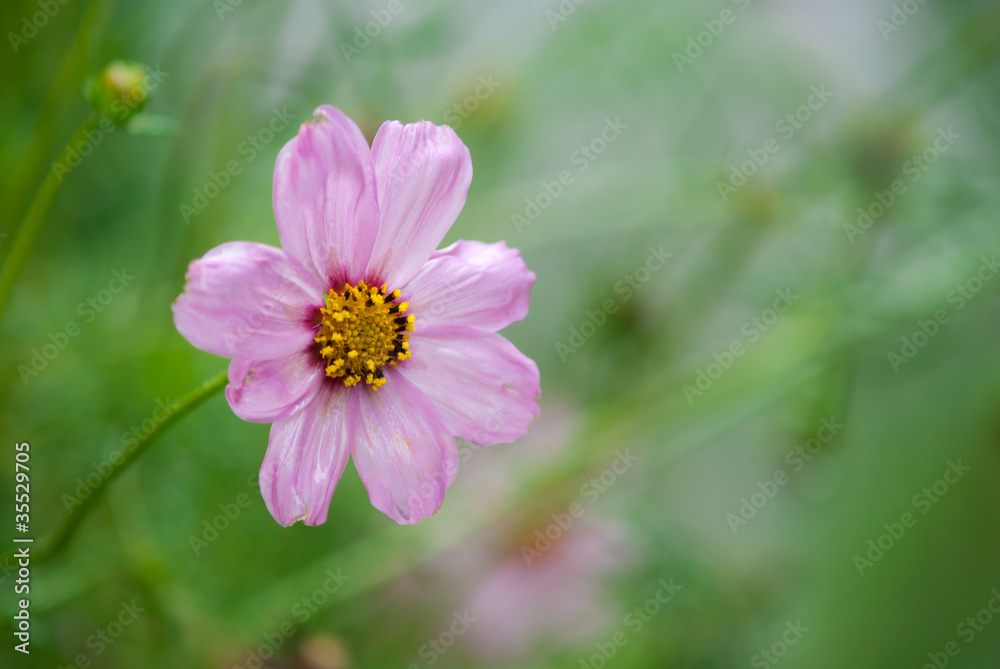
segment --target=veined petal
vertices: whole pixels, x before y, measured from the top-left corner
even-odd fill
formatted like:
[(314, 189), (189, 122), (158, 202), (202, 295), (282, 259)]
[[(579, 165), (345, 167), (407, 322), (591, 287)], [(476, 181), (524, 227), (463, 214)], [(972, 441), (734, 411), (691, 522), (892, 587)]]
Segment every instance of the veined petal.
[(370, 275), (394, 286), (402, 285), (415, 275), (436, 248), (463, 208), (472, 176), (472, 166), (469, 151), (451, 128), (423, 121), (404, 125), (396, 120), (382, 124), (372, 144), (380, 215), (378, 231), (368, 268)]
[(325, 377), (323, 366), (313, 350), (307, 348), (290, 356), (269, 361), (254, 361), (237, 358), (231, 361), (228, 371), (229, 383), (224, 391), (232, 411), (243, 420), (251, 422), (273, 422), (287, 418), (301, 410), (313, 399)]
[(370, 149), (358, 126), (333, 106), (321, 106), (314, 111), (318, 119), (302, 124), (298, 134), (283, 147), (276, 161), (273, 191), (273, 206), (282, 247), (315, 275), (320, 284), (328, 287), (348, 281), (355, 283), (362, 278), (370, 257), (378, 225), (374, 169)]
[(475, 241), (460, 241), (433, 254), (413, 279), (402, 290), (411, 306), (409, 312), (414, 314), (423, 326), (440, 323), (473, 325), (490, 331), (496, 331), (524, 318), (528, 314), (531, 288), (536, 278), (535, 274), (527, 269), (518, 250), (509, 248), (504, 241), (492, 244)]
[(434, 403), (452, 434), (482, 446), (511, 442), (523, 435), (540, 411), (536, 400), (540, 397), (540, 380), (537, 365), (501, 335), (465, 325), (439, 325), (416, 329), (411, 338), (412, 358), (400, 365), (400, 373), (411, 381)]
[(368, 492), (372, 505), (400, 524), (412, 524), (436, 512), (443, 502), (445, 492), (459, 470), (457, 447), (435, 408), (428, 399), (401, 375), (389, 370), (387, 384), (375, 392), (361, 387), (357, 393), (359, 408), (352, 427), (352, 453), (355, 466)]
[(269, 360), (290, 355), (310, 345), (314, 337), (309, 321), (318, 305), (322, 304), (322, 292), (282, 250), (266, 245), (247, 242), (230, 242), (216, 247), (188, 266), (184, 291), (172, 305), (176, 329), (196, 348), (224, 357)]
[(315, 399), (299, 412), (272, 425), (268, 447), (260, 472), (260, 489), (269, 512), (281, 524), (287, 526), (301, 519), (308, 525), (318, 525), (325, 522), (333, 493), (349, 458), (351, 449), (349, 422), (355, 403), (347, 388), (333, 384), (323, 384)]

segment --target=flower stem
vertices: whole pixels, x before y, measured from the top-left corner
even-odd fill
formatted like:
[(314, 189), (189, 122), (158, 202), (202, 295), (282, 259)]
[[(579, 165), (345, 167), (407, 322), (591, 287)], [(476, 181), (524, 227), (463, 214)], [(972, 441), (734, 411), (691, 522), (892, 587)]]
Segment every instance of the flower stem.
[[(95, 505), (111, 482), (133, 463), (169, 428), (225, 387), (227, 380), (227, 372), (222, 372), (191, 391), (175, 402), (166, 411), (166, 417), (144, 433), (144, 440), (138, 442), (133, 449), (127, 451), (124, 457), (117, 465), (113, 465), (112, 469), (77, 507), (69, 512), (61, 524), (48, 540), (32, 556), (32, 562), (38, 563), (52, 557), (66, 545), (86, 515)], [(3, 564), (7, 563), (11, 556), (3, 559)]]
[(81, 124), (67, 143), (56, 162), (51, 165), (45, 178), (35, 195), (18, 230), (11, 249), (0, 273), (0, 324), (1, 326), (8, 301), (14, 286), (25, 264), (32, 245), (41, 225), (57, 194), (62, 183), (64, 174), (55, 170), (57, 164), (65, 165), (67, 156), (75, 145), (97, 126), (99, 118), (95, 114)]

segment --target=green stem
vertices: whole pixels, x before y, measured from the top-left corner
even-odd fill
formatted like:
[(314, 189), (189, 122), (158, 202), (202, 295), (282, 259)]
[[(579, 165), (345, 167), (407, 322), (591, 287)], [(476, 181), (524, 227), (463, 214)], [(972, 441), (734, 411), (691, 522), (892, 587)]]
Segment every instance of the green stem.
[[(124, 457), (100, 482), (84, 500), (67, 515), (59, 527), (32, 557), (33, 563), (39, 563), (52, 557), (66, 545), (86, 515), (95, 505), (111, 482), (133, 463), (169, 428), (226, 386), (227, 380), (227, 372), (223, 372), (188, 393), (169, 407), (166, 411), (166, 417), (144, 434), (144, 440), (138, 442), (134, 448), (126, 453)], [(3, 560), (4, 565), (8, 562), (9, 556)]]
[[(32, 245), (41, 225), (57, 194), (64, 178), (66, 170), (70, 169), (66, 160), (73, 146), (86, 137), (87, 132), (95, 128), (99, 119), (96, 115), (90, 117), (80, 125), (66, 145), (57, 160), (50, 167), (44, 180), (36, 193), (26, 214), (17, 232), (13, 245), (0, 274), (0, 325), (2, 325), (4, 313), (13, 288), (25, 264)], [(54, 167), (58, 164), (64, 167), (58, 171)]]

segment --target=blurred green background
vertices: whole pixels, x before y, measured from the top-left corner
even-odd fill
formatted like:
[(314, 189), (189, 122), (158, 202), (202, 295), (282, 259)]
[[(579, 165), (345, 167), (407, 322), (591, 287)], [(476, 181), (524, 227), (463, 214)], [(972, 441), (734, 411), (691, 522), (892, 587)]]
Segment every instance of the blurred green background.
[[(268, 515), (255, 484), (269, 427), (241, 422), (218, 395), (170, 430), (116, 481), (60, 554), (31, 568), (31, 656), (14, 652), (15, 573), (3, 572), (0, 665), (19, 667), (695, 667), (996, 667), (1000, 649), (1000, 375), (997, 184), (1000, 173), (1000, 4), (988, 1), (674, 1), (334, 2), (12, 0), (0, 6), (1, 258), (5, 258), (48, 168), (90, 110), (81, 90), (108, 62), (125, 57), (165, 73), (141, 116), (107, 134), (62, 181), (4, 315), (0, 477), (5, 542), (13, 537), (14, 443), (31, 442), (32, 535), (40, 540), (56, 529), (76, 488), (169, 404), (227, 364), (188, 345), (173, 328), (169, 305), (181, 290), (186, 264), (220, 242), (241, 239), (277, 244), (270, 197), (274, 157), (319, 103), (336, 104), (371, 136), (385, 119), (451, 123), (471, 151), (475, 172), (466, 207), (447, 239), (507, 240), (538, 275), (529, 317), (503, 332), (542, 370), (542, 415), (522, 441), (482, 450), (461, 443), (462, 469), (440, 513), (414, 527), (400, 527), (374, 509), (350, 466), (321, 528), (281, 527)], [(23, 371), (71, 322), (80, 330), (34, 375)], [(241, 170), (218, 190), (209, 186), (232, 160)], [(119, 293), (107, 292), (116, 271), (134, 276)]]

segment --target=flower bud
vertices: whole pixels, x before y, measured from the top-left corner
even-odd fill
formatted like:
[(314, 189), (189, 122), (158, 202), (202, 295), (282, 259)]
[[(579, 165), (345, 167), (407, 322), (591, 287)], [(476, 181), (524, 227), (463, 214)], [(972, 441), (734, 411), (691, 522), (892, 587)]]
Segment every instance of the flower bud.
[(86, 96), (89, 101), (100, 114), (108, 118), (120, 127), (142, 111), (151, 93), (149, 72), (146, 66), (129, 61), (115, 60), (108, 64), (100, 75), (91, 79), (86, 86)]

